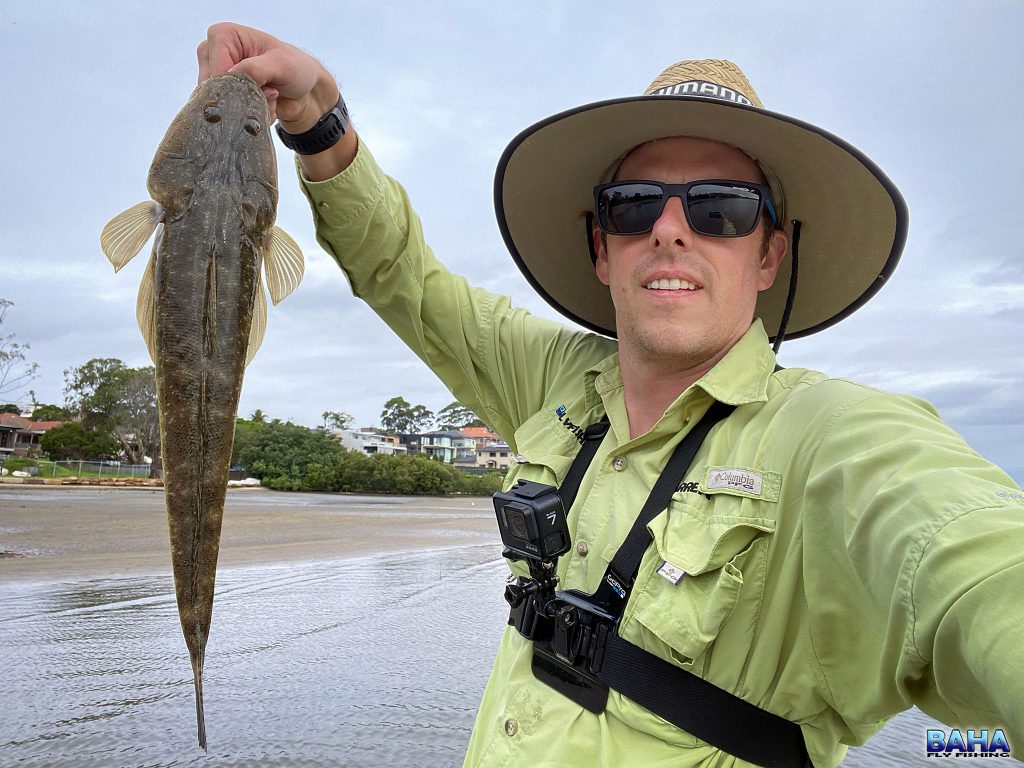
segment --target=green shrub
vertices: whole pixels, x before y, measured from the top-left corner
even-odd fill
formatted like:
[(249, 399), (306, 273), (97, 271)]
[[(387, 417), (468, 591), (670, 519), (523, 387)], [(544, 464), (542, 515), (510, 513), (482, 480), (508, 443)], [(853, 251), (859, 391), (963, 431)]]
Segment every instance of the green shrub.
[(87, 430), (80, 423), (71, 422), (49, 430), (40, 438), (40, 448), (53, 460), (95, 460), (112, 458), (117, 455), (119, 447), (116, 441), (107, 433), (95, 430)]
[(26, 467), (38, 467), (39, 465), (37, 461), (31, 458), (21, 457), (11, 457), (6, 459), (2, 462), (2, 466), (9, 472), (20, 471), (27, 471)]
[[(281, 490), (336, 490), (333, 478), (335, 464), (345, 456), (346, 450), (331, 436), (325, 432), (275, 420), (268, 423), (240, 420), (236, 425), (234, 453), (237, 462), (268, 487)], [(313, 478), (308, 477), (312, 470)]]
[(497, 471), (491, 471), (483, 475), (476, 475), (462, 474), (462, 486), (460, 492), (466, 495), (489, 496), (501, 490), (503, 486), (504, 475)]
[(424, 455), (411, 456), (378, 454), (371, 456), (344, 449), (329, 433), (279, 421), (265, 422), (239, 419), (235, 431), (234, 462), (242, 466), (266, 487), (277, 490), (289, 490), (410, 495), (445, 495), (450, 494), (489, 495), (501, 489), (502, 474), (495, 472), (482, 476), (464, 474), (451, 466), (435, 461)]

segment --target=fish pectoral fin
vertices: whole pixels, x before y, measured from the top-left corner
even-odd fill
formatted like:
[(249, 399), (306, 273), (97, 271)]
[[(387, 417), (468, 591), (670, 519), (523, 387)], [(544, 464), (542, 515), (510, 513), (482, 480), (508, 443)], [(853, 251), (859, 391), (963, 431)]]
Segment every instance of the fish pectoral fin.
[(300, 284), (304, 271), (304, 259), (298, 244), (286, 233), (276, 226), (271, 229), (267, 251), (264, 258), (264, 268), (271, 299), (276, 306), (285, 298)]
[(256, 293), (250, 330), (246, 361), (246, 367), (251, 362), (263, 342), (267, 321), (267, 303), (262, 278), (259, 278)]
[(156, 299), (155, 294), (156, 252), (154, 251), (149, 260), (139, 287), (136, 310), (137, 320), (152, 361), (156, 364), (156, 324), (155, 309)]
[(116, 216), (105, 225), (100, 236), (101, 248), (117, 272), (135, 256), (139, 253), (156, 229), (162, 218), (164, 212), (162, 207), (155, 202), (150, 200), (136, 205)]

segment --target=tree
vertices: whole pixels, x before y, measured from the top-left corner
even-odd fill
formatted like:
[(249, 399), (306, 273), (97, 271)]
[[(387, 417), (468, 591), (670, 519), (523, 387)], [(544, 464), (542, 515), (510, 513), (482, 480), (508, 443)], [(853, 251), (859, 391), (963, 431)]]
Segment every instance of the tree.
[(436, 422), (436, 428), (440, 430), (460, 430), (466, 427), (484, 427), (485, 425), (475, 413), (456, 400), (438, 411)]
[(106, 433), (85, 430), (80, 423), (73, 422), (49, 430), (40, 437), (40, 447), (52, 460), (87, 460), (111, 458), (117, 454), (118, 444)]
[(11, 393), (17, 391), (37, 376), (38, 364), (28, 362), (25, 353), (29, 348), (28, 344), (23, 345), (16, 342), (14, 333), (3, 334), (2, 327), (8, 310), (14, 303), (6, 299), (0, 297), (0, 394)]
[(266, 414), (260, 409), (256, 409), (250, 416), (250, 420), (257, 423), (267, 423)]
[(36, 422), (57, 421), (62, 421), (66, 422), (71, 421), (74, 417), (73, 412), (66, 408), (51, 404), (38, 404), (33, 411), (31, 419)]
[(275, 419), (269, 423), (261, 423), (239, 421), (236, 427), (237, 463), (245, 467), (248, 472), (259, 478), (265, 486), (281, 490), (331, 490), (335, 465), (345, 456), (346, 450), (332, 437), (322, 430), (316, 430)]
[(413, 406), (400, 395), (387, 400), (380, 416), (382, 428), (393, 434), (412, 434), (421, 432), (433, 421), (434, 413), (421, 404)]
[(354, 417), (346, 412), (325, 411), (322, 415), (323, 422), (325, 428), (341, 430), (348, 429), (354, 421)]
[(117, 440), (130, 463), (141, 464), (147, 454), (159, 455), (159, 425), (156, 401), (155, 370), (152, 366), (141, 368), (127, 368), (121, 360), (114, 358), (94, 358), (82, 366), (64, 371), (67, 408), (78, 414), (78, 419), (85, 429), (107, 433)]

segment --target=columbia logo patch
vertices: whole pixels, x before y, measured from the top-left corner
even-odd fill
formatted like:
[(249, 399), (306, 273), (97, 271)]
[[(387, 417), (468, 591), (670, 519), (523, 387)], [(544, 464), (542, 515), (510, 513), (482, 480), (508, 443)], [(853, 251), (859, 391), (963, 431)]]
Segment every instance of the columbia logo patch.
[(763, 473), (741, 468), (716, 468), (709, 472), (707, 486), (708, 490), (737, 490), (757, 495), (761, 494), (763, 479)]

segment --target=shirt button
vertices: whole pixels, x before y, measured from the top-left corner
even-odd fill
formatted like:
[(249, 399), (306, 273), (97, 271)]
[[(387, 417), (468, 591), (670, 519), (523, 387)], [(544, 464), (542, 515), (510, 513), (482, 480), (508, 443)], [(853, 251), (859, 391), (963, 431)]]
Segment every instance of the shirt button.
[(589, 548), (587, 542), (584, 540), (579, 540), (576, 546), (576, 550), (579, 556), (584, 557), (588, 556)]
[(627, 463), (625, 457), (619, 456), (614, 459), (612, 463), (612, 467), (616, 472), (620, 472), (625, 469)]
[(516, 720), (510, 718), (505, 721), (504, 725), (504, 729), (507, 735), (511, 737), (516, 735), (518, 731), (518, 724)]
[(329, 203), (325, 201), (319, 201), (318, 206), (321, 210), (325, 210), (329, 209)]

